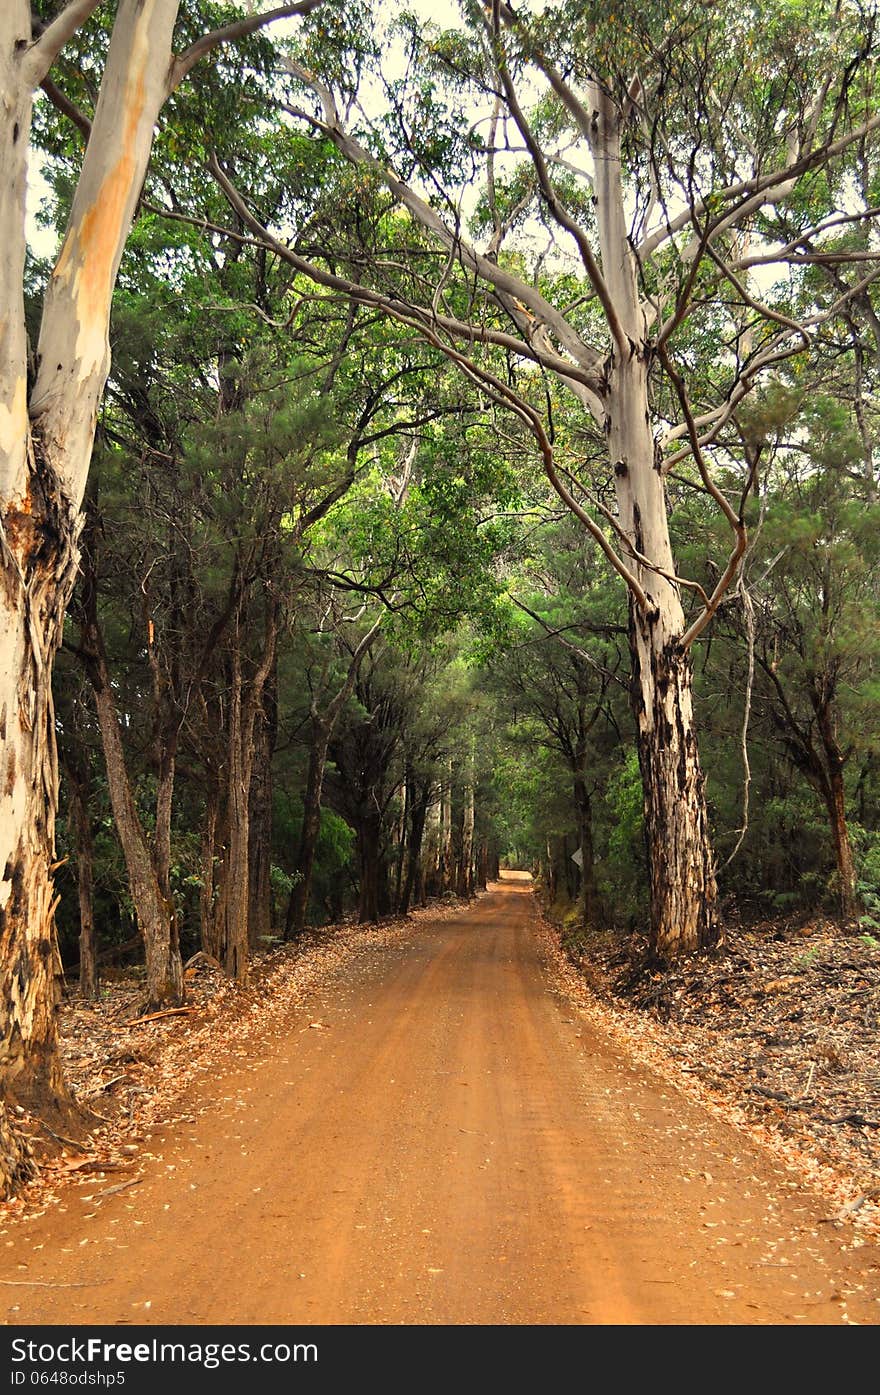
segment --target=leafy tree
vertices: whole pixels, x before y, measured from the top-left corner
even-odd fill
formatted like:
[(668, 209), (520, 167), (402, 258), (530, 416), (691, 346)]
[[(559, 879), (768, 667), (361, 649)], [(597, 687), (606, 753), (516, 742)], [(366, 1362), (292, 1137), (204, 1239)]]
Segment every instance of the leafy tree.
[[(860, 467), (860, 430), (845, 405), (821, 395), (806, 397), (790, 391), (776, 396), (777, 438), (761, 511), (761, 528), (750, 569), (758, 714), (768, 720), (791, 761), (816, 791), (825, 807), (834, 854), (837, 896), (842, 917), (851, 920), (859, 913), (858, 875), (848, 826), (846, 773), (854, 757), (863, 761), (875, 750), (874, 725), (869, 715), (877, 690), (878, 646), (877, 530), (880, 516)], [(769, 402), (763, 414), (752, 418), (749, 429), (769, 432), (772, 419)]]
[[(634, 697), (650, 859), (653, 950), (661, 956), (712, 945), (718, 934), (714, 861), (692, 710), (691, 652), (735, 580), (748, 544), (745, 510), (758, 463), (735, 433), (735, 411), (756, 383), (790, 356), (808, 352), (813, 334), (848, 310), (861, 286), (847, 281), (837, 296), (793, 305), (775, 288), (783, 276), (806, 285), (805, 264), (837, 269), (850, 259), (823, 235), (845, 223), (869, 227), (877, 207), (862, 189), (855, 212), (845, 212), (850, 167), (872, 149), (880, 119), (871, 108), (872, 12), (839, 7), (774, 5), (758, 24), (737, 5), (653, 6), (619, 16), (594, 5), (556, 3), (536, 15), (466, 3), (448, 31), (410, 16), (332, 47), (293, 47), (286, 109), (323, 149), (329, 141), (352, 167), (350, 214), (337, 222), (332, 249), (284, 245), (252, 211), (227, 169), (212, 167), (238, 218), (290, 265), (421, 333), (531, 436), (547, 478), (626, 585), (630, 600)], [(673, 555), (666, 486), (674, 470), (704, 494), (728, 533), (721, 558), (702, 579), (685, 575)], [(385, 97), (374, 118), (368, 100), (354, 101), (368, 72)], [(717, 471), (734, 459), (740, 468), (734, 495), (718, 485)], [(750, 280), (758, 264), (778, 278), (764, 298)], [(402, 77), (385, 60), (397, 44), (410, 57)]]

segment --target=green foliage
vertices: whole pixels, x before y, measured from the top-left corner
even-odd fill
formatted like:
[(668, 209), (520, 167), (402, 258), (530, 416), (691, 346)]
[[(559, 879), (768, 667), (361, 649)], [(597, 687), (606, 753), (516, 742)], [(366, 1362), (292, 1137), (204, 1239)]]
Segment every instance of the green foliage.
[(858, 888), (864, 911), (859, 923), (865, 931), (880, 930), (880, 830), (868, 830), (857, 824), (851, 824), (850, 829), (853, 840), (857, 866)]
[(635, 749), (630, 749), (609, 781), (606, 797), (608, 828), (606, 836), (607, 855), (600, 863), (605, 901), (614, 908), (614, 919), (620, 923), (645, 926), (647, 910), (647, 872), (644, 837), (643, 797), (638, 757)]
[[(620, 6), (571, 0), (518, 10), (501, 43), (486, 27), (486, 6), (468, 0), (440, 26), (417, 13), (328, 0), (290, 38), (261, 33), (220, 50), (172, 97), (161, 118), (142, 209), (128, 244), (112, 309), (113, 365), (94, 465), (103, 534), (100, 608), (138, 812), (148, 838), (154, 831), (161, 702), (180, 717), (181, 766), (172, 829), (172, 890), (185, 937), (197, 934), (201, 826), (209, 792), (225, 773), (233, 657), (254, 673), (267, 597), (283, 600), (272, 875), (276, 919), (292, 891), (310, 716), (340, 687), (354, 645), (381, 612), (382, 634), (340, 719), (327, 798), (381, 797), (385, 861), (402, 811), (403, 783), (472, 765), (483, 831), (512, 863), (558, 876), (568, 897), (579, 831), (572, 776), (583, 775), (592, 798), (597, 881), (609, 922), (642, 927), (647, 903), (641, 784), (629, 708), (626, 598), (546, 487), (530, 434), (415, 331), (437, 312), (472, 327), (449, 340), (540, 414), (577, 497), (614, 511), (614, 483), (602, 431), (567, 389), (485, 336), (517, 329), (517, 300), (479, 285), (470, 267), (399, 208), (382, 175), (389, 164), (459, 232), (471, 234), (501, 265), (535, 286), (602, 358), (610, 342), (593, 287), (552, 218), (521, 129), (497, 107), (500, 65), (524, 96), (530, 133), (548, 158), (555, 195), (591, 239), (597, 230), (589, 157), (569, 104), (541, 80), (539, 56), (584, 93), (592, 83), (650, 115), (623, 123), (623, 173), (634, 242), (692, 191), (704, 196), (701, 227), (729, 208), (719, 189), (785, 163), (812, 122), (821, 143), (862, 118), (872, 100), (872, 9), (801, 0), (741, 4)], [(721, 885), (742, 907), (773, 914), (833, 905), (835, 875), (822, 784), (835, 758), (844, 770), (866, 931), (880, 928), (880, 837), (874, 769), (880, 700), (880, 509), (872, 474), (877, 435), (876, 286), (865, 289), (742, 400), (708, 447), (715, 479), (735, 505), (742, 494), (744, 453), (757, 462), (746, 569), (755, 615), (750, 828)], [(723, 259), (784, 244), (842, 255), (831, 271), (805, 254), (760, 291), (774, 314), (748, 319), (741, 288), (708, 257), (693, 268), (682, 235), (640, 262), (641, 287), (664, 318), (685, 292), (691, 303), (670, 341), (697, 414), (736, 400), (736, 375), (794, 316), (814, 321), (873, 247), (868, 219), (808, 234), (825, 215), (880, 202), (876, 149), (860, 141), (856, 156), (819, 169), (716, 241)], [(748, 658), (742, 606), (731, 593), (696, 656), (698, 721), (721, 860), (736, 843), (742, 816), (740, 730)], [(322, 291), (279, 258), (251, 247), (203, 166), (215, 151), (261, 217), (302, 256), (418, 311), (402, 325)], [(685, 458), (667, 481), (677, 573), (712, 588), (729, 554), (731, 533)], [(93, 782), (96, 893), (102, 941), (126, 938), (133, 914), (92, 732), (81, 738)], [(80, 134), (40, 95), (34, 133), (49, 191), (41, 218), (62, 229), (83, 152)], [(313, 913), (332, 919), (351, 903), (356, 827), (325, 807), (313, 889)], [(313, 97), (279, 59), (279, 45), (328, 83), (377, 165), (350, 166), (317, 123), (278, 108), (312, 112)], [(98, 6), (52, 71), (86, 116), (93, 113), (113, 6)], [(194, 0), (180, 8), (177, 49), (242, 11), (239, 4)], [(75, 952), (75, 841), (63, 818), (60, 926), (66, 956)], [(658, 437), (682, 414), (655, 356), (651, 398)], [(46, 266), (29, 262), (28, 319), (36, 343), (36, 298)], [(697, 613), (699, 589), (682, 587), (685, 606)]]

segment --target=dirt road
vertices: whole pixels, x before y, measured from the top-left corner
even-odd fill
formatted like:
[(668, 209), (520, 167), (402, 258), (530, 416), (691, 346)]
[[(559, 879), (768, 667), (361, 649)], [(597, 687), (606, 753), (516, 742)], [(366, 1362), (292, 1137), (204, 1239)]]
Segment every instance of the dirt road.
[(143, 1181), (100, 1199), (113, 1180), (71, 1191), (42, 1217), (14, 1226), (0, 1243), (2, 1308), (8, 1323), (676, 1323), (875, 1323), (880, 1315), (877, 1246), (851, 1247), (852, 1233), (826, 1223), (828, 1208), (737, 1133), (624, 1055), (559, 997), (542, 966), (534, 932), (534, 905), (527, 884), (507, 881), (458, 917), (426, 924), (404, 946), (361, 959), (324, 985), (256, 1061), (234, 1063), (189, 1101), (193, 1118), (142, 1144)]

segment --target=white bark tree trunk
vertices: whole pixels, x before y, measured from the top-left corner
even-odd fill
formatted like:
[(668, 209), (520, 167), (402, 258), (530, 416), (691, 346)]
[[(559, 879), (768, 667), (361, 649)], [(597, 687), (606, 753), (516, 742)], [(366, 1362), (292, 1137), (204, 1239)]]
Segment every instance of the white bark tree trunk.
[(56, 1046), (57, 953), (52, 876), (58, 777), (51, 692), (52, 665), (77, 567), (78, 512), (88, 474), (97, 411), (109, 365), (108, 336), (110, 297), (149, 157), (155, 119), (165, 97), (178, 0), (120, 0), (98, 105), (66, 236), (45, 300), (33, 391), (27, 394), (27, 348), (23, 303), (26, 177), (32, 97), (54, 56), (50, 45), (32, 42), (30, 7), (24, 0), (7, 0), (0, 13), (0, 286), (0, 735), (4, 747), (0, 786), (0, 1088), (5, 1096), (41, 1107), (66, 1101)]
[(714, 861), (693, 715), (691, 662), (682, 642), (686, 627), (671, 545), (663, 477), (650, 424), (648, 323), (638, 294), (635, 264), (627, 233), (620, 158), (620, 116), (616, 103), (596, 88), (593, 149), (596, 172), (596, 205), (603, 274), (622, 331), (612, 353), (607, 387), (605, 428), (610, 460), (614, 470), (619, 519), (628, 544), (628, 561), (648, 602), (647, 607), (630, 596), (630, 638), (633, 667), (633, 702), (644, 796), (644, 809), (651, 887), (651, 945), (658, 957), (665, 957), (711, 947), (719, 935)]

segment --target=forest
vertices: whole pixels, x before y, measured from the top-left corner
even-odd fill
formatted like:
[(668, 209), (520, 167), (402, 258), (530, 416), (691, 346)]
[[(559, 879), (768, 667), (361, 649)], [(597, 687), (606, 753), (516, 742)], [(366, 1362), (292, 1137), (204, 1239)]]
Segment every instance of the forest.
[(246, 986), (254, 959), (315, 927), (387, 921), (435, 901), (475, 898), (505, 867), (529, 870), (571, 948), (636, 939), (654, 974), (722, 949), (740, 929), (824, 915), (870, 947), (880, 942), (880, 494), (880, 116), (876, 6), (851, 0), (667, 0), (631, 7), (570, 0), (407, 5), (311, 0), (276, 7), (198, 0), (6, 0), (0, 18), (0, 609), (0, 844), (0, 1178), (10, 1192), (31, 1166), (17, 1119), (25, 1110), (68, 1132), (77, 1107), (59, 1062), (58, 1005), (100, 998), (108, 976), (136, 976), (144, 1015), (183, 1007), (194, 955)]

